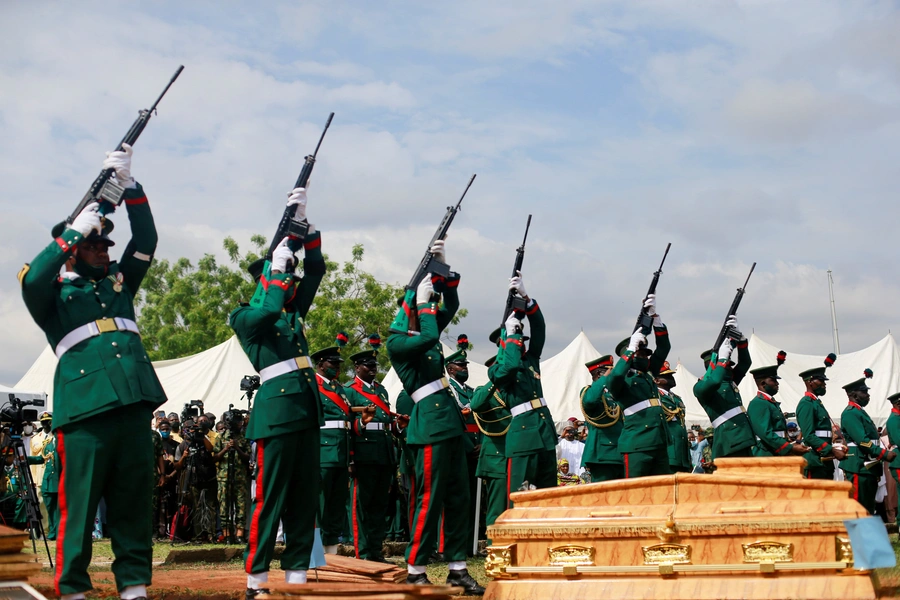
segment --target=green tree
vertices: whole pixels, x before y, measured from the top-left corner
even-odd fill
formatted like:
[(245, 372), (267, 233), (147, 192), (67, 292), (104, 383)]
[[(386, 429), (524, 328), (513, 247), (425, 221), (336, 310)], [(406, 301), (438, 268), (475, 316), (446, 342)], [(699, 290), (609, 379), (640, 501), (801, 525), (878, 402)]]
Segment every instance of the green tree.
[[(152, 265), (145, 279), (137, 302), (139, 326), (151, 360), (171, 359), (196, 353), (226, 341), (234, 334), (227, 322), (228, 315), (239, 302), (249, 300), (257, 286), (247, 272), (247, 266), (262, 255), (266, 248), (266, 238), (256, 235), (251, 238), (252, 249), (243, 255), (233, 238), (224, 239), (224, 247), (233, 265), (220, 265), (212, 254), (203, 255), (196, 267), (185, 257), (172, 262), (161, 260)], [(386, 342), (389, 326), (397, 310), (396, 300), (402, 294), (402, 286), (383, 283), (362, 268), (365, 248), (360, 244), (353, 246), (351, 259), (341, 265), (326, 258), (327, 273), (320, 286), (306, 323), (306, 333), (311, 352), (334, 345), (337, 333), (342, 331), (348, 334), (349, 342), (342, 353), (345, 357), (367, 348), (368, 337), (376, 332)], [(377, 356), (382, 377), (390, 367), (386, 351), (383, 347)], [(458, 323), (468, 312), (461, 308), (452, 324)], [(352, 365), (346, 364), (346, 375), (352, 377)]]

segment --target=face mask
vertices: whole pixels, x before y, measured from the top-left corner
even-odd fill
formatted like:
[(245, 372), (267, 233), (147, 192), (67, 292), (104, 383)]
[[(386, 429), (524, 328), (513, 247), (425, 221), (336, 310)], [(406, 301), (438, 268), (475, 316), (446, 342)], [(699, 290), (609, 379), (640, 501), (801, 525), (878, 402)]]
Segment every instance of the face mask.
[(87, 263), (76, 256), (75, 269), (76, 272), (83, 276), (93, 280), (99, 280), (106, 276), (107, 271), (107, 267), (101, 266), (92, 266)]
[(199, 427), (202, 432), (207, 433), (210, 429), (210, 427), (208, 423), (200, 423)]
[(34, 429), (33, 425), (29, 423), (30, 424), (25, 424), (23, 427), (23, 433), (25, 436), (29, 436), (33, 434), (34, 430)]
[(460, 383), (464, 383), (468, 380), (469, 376), (469, 372), (466, 370), (458, 370), (455, 375), (456, 380), (460, 382)]
[(690, 445), (692, 449), (696, 449), (698, 444), (698, 442), (696, 441), (692, 441), (691, 440)]
[(170, 431), (161, 431), (160, 434), (163, 439), (166, 439), (170, 437)]
[(813, 387), (812, 392), (817, 396), (824, 396), (826, 392), (826, 387), (824, 386)]
[(324, 370), (324, 374), (326, 378), (330, 380), (336, 378), (338, 374), (338, 372), (337, 368), (332, 367), (328, 367)]
[(771, 396), (773, 396), (777, 393), (778, 389), (777, 387), (769, 385), (764, 385), (763, 387), (763, 391), (767, 394)]
[(44, 431), (44, 432), (48, 433), (51, 431), (52, 427), (52, 423), (49, 421), (44, 421), (46, 422), (42, 422), (42, 427)]
[(863, 407), (867, 406), (870, 400), (870, 396), (858, 396), (854, 401), (859, 405)]
[(633, 366), (636, 370), (640, 371), (645, 372), (649, 370), (649, 358), (645, 357), (637, 357), (633, 359)]

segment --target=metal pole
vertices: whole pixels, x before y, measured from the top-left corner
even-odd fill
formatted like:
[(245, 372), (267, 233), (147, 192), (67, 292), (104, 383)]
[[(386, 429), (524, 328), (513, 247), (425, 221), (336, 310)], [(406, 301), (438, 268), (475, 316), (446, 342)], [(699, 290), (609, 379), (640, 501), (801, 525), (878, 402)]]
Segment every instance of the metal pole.
[(832, 272), (829, 268), (827, 272), (829, 287), (829, 291), (831, 314), (833, 330), (833, 340), (834, 350), (836, 354), (840, 355), (840, 350), (838, 330), (836, 319), (835, 303), (833, 287), (833, 281)]
[(475, 518), (474, 532), (473, 537), (473, 547), (472, 554), (477, 556), (478, 550), (480, 517), (482, 478), (476, 478)]

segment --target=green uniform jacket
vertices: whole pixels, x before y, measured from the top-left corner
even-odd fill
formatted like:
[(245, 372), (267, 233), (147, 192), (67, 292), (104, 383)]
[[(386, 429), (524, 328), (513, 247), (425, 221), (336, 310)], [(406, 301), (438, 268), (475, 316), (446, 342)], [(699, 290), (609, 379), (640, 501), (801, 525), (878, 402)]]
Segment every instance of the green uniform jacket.
[(840, 467), (845, 471), (850, 473), (877, 476), (881, 475), (880, 463), (873, 464), (871, 469), (865, 466), (865, 461), (883, 458), (887, 450), (879, 445), (879, 436), (875, 424), (863, 408), (856, 403), (850, 402), (847, 407), (843, 410), (841, 418), (841, 428), (848, 446), (848, 450), (846, 458), (840, 462)]
[[(624, 464), (624, 459), (618, 448), (619, 440), (624, 424), (624, 419), (621, 413), (621, 409), (607, 388), (607, 376), (602, 376), (581, 391), (581, 408), (587, 424), (588, 431), (582, 458), (582, 466), (586, 466), (590, 463), (601, 464)], [(617, 414), (614, 422), (609, 413)], [(610, 424), (605, 427), (598, 427), (595, 423), (603, 425)]]
[[(400, 441), (400, 456), (399, 473), (406, 475), (415, 475), (415, 456), (412, 451), (408, 446), (406, 438), (408, 428), (399, 430), (398, 437)], [(402, 390), (398, 393), (396, 405), (398, 414), (410, 415), (415, 408), (415, 404), (405, 390)]]
[[(391, 362), (405, 390), (411, 399), (415, 391), (428, 384), (444, 378), (444, 359), (439, 338), (441, 331), (448, 326), (459, 307), (459, 302), (456, 285), (451, 285), (443, 295), (443, 305), (439, 308), (436, 302), (418, 304), (417, 308), (420, 331), (419, 335), (392, 333), (386, 343)], [(454, 397), (448, 388), (443, 388), (417, 401), (409, 414), (410, 422), (406, 432), (406, 443), (414, 445), (427, 445), (465, 434), (464, 419)]]
[(506, 434), (512, 419), (505, 403), (493, 384), (489, 383), (478, 388), (474, 391), (470, 406), (474, 414), (477, 414), (486, 433), (482, 435), (476, 476), (484, 478), (505, 478), (507, 474), (506, 441)]
[[(508, 335), (501, 345), (497, 360), (488, 370), (490, 380), (500, 392), (509, 409), (543, 398), (540, 376), (540, 358), (546, 337), (546, 327), (542, 312), (535, 301), (526, 310), (531, 330), (531, 337), (527, 352), (522, 352), (524, 345), (521, 334)], [(545, 450), (554, 450), (557, 442), (553, 419), (549, 407), (543, 406), (513, 416), (507, 436), (505, 449), (507, 457), (522, 456)]]
[(41, 487), (42, 494), (51, 494), (58, 493), (58, 484), (59, 478), (55, 459), (56, 455), (56, 439), (54, 434), (42, 450), (42, 456), (45, 466)]
[[(656, 336), (656, 348), (649, 360), (649, 372), (644, 372), (631, 368), (636, 355), (627, 349), (607, 377), (607, 386), (623, 410), (624, 426), (620, 435), (618, 448), (620, 453), (639, 452), (647, 452), (656, 448), (668, 446), (670, 442), (663, 410), (659, 403), (657, 386), (651, 373), (659, 371), (666, 359), (671, 347), (666, 326), (653, 328)], [(628, 414), (637, 405), (648, 400), (656, 400), (656, 405)]]
[[(344, 392), (343, 386), (336, 380), (328, 380), (316, 373), (322, 406), (324, 421), (342, 421), (351, 423), (351, 427), (354, 431), (358, 431), (358, 421), (351, 409), (356, 404), (351, 401)], [(320, 432), (320, 467), (348, 467), (353, 451), (351, 444), (351, 429), (323, 428)]]
[[(886, 429), (891, 446), (894, 447), (900, 446), (900, 412), (896, 409), (892, 408), (886, 424)], [(890, 468), (895, 469), (900, 469), (900, 452), (898, 452), (896, 457), (890, 464)]]
[[(804, 444), (813, 449), (804, 456), (811, 467), (822, 467), (822, 457), (832, 455), (832, 421), (821, 400), (810, 392), (806, 392), (798, 404), (796, 411), (796, 419), (801, 432)], [(818, 435), (816, 432), (828, 432), (827, 438)]]
[(753, 455), (763, 457), (790, 455), (792, 448), (792, 444), (787, 436), (787, 423), (778, 401), (759, 389), (757, 396), (750, 401), (747, 410), (747, 414), (757, 441), (753, 451)]
[[(370, 385), (356, 377), (351, 385), (344, 387), (345, 396), (356, 406), (367, 406), (372, 405), (376, 406), (374, 417), (366, 429), (355, 428), (359, 433), (354, 439), (354, 462), (358, 465), (364, 464), (391, 465), (396, 464), (391, 429), (393, 421), (391, 415), (382, 408), (379, 403), (390, 410), (389, 396), (386, 388), (376, 381)], [(383, 430), (376, 430), (371, 425), (375, 423), (379, 423), (383, 425)]]
[[(749, 370), (752, 363), (747, 340), (741, 340), (737, 346), (738, 362), (730, 375), (727, 368), (727, 361), (718, 362), (716, 352), (712, 356), (704, 377), (694, 385), (693, 390), (695, 396), (713, 424), (721, 416), (730, 410), (742, 408), (742, 400), (737, 386)], [(712, 457), (726, 456), (736, 451), (755, 446), (755, 437), (746, 413), (742, 412), (717, 426), (713, 425), (715, 432), (711, 453)]]
[[(274, 275), (271, 281), (259, 281), (266, 291), (262, 305), (258, 307), (243, 304), (230, 314), (230, 323), (256, 372), (282, 361), (308, 355), (308, 345), (303, 331), (304, 321), (325, 272), (325, 263), (321, 250), (321, 233), (317, 231), (305, 239), (304, 276), (297, 286), (295, 298), (289, 307), (285, 307), (285, 295), (292, 277), (291, 272)], [(254, 404), (246, 434), (249, 439), (255, 440), (320, 426), (323, 420), (321, 406), (313, 368), (308, 368), (287, 373), (273, 378), (262, 384), (255, 397)]]
[[(466, 432), (464, 448), (467, 455), (473, 452), (481, 443), (482, 435), (476, 424), (474, 414), (470, 413), (464, 417)], [(460, 407), (470, 408), (471, 401), (474, 393), (474, 388), (465, 384), (461, 384), (451, 377), (448, 377), (452, 389), (455, 394)]]
[[(125, 203), (133, 236), (126, 246), (121, 261), (110, 263), (106, 276), (96, 281), (84, 276), (73, 280), (59, 278), (59, 270), (72, 254), (73, 246), (81, 241), (82, 234), (67, 228), (39, 254), (19, 275), (26, 307), (54, 350), (63, 338), (78, 327), (98, 320), (120, 318), (135, 319), (134, 299), (150, 265), (157, 243), (157, 235), (150, 208), (141, 186), (125, 191)], [(165, 402), (166, 397), (144, 348), (139, 335), (125, 331), (114, 331), (88, 338), (70, 349), (59, 359), (54, 378), (54, 430), (74, 422), (127, 405), (144, 402), (148, 411)]]
[(659, 393), (661, 402), (664, 408), (664, 413), (667, 420), (667, 426), (671, 441), (668, 448), (669, 464), (673, 467), (678, 467), (690, 470), (692, 466), (690, 454), (690, 446), (686, 426), (686, 410), (683, 400), (675, 393), (659, 389)]

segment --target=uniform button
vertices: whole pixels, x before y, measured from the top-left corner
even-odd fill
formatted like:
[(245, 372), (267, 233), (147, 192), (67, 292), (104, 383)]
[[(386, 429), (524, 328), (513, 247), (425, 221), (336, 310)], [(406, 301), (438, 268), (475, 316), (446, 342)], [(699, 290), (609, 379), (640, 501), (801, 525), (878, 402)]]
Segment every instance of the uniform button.
[(104, 308), (106, 308), (106, 304), (105, 303), (101, 303), (101, 307)]
[(438, 407), (440, 406), (439, 403), (436, 403), (435, 406)]
[(81, 369), (80, 372), (80, 374), (84, 374), (85, 373), (84, 369)]
[(281, 392), (282, 393), (286, 391), (283, 389), (280, 390)]
[(121, 355), (120, 354), (116, 354), (116, 358), (121, 358)]
[(276, 332), (276, 336), (280, 336), (280, 332)]
[(525, 427), (523, 424), (522, 428), (525, 429)]
[(111, 346), (116, 347), (118, 346), (117, 342), (112, 342)]
[(95, 291), (95, 293), (94, 291), (95, 295), (99, 296), (100, 295), (99, 292)]

